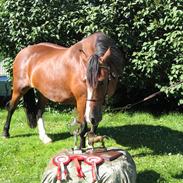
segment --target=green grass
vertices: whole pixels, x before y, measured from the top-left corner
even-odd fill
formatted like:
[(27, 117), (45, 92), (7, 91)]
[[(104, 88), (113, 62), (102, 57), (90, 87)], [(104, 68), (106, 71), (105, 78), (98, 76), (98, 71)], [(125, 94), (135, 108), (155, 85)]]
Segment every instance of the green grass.
[[(127, 151), (132, 155), (137, 167), (138, 176), (137, 183), (183, 183), (183, 114), (173, 113), (168, 115), (154, 116), (147, 113), (119, 113), (114, 115), (105, 114), (102, 121), (99, 126), (98, 133), (110, 136), (110, 139), (106, 141), (106, 146), (118, 146)], [(10, 134), (11, 132), (11, 139), (6, 139), (0, 138), (0, 183), (39, 183), (43, 172), (50, 158), (59, 151), (64, 148), (71, 148), (73, 145), (73, 139), (68, 132), (67, 128), (67, 124), (72, 118), (72, 114), (62, 113), (45, 113), (44, 116), (46, 123), (47, 132), (54, 141), (52, 144), (45, 145), (40, 142), (37, 133), (37, 129), (30, 129), (27, 125), (25, 115), (23, 110), (17, 110), (13, 116)], [(5, 111), (0, 111), (0, 129), (2, 129), (5, 121), (6, 113)]]

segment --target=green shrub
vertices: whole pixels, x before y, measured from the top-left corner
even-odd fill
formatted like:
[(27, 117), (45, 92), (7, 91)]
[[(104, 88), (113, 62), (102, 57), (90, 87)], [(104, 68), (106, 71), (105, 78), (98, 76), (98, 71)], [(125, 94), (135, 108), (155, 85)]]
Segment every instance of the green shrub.
[[(53, 0), (16, 0), (6, 0), (0, 14), (0, 43), (1, 49), (6, 60), (6, 66), (11, 73), (12, 58), (24, 47), (30, 44), (34, 44), (40, 42), (50, 42), (68, 46), (75, 43), (80, 40), (85, 36), (97, 31), (102, 31), (111, 36), (122, 50), (126, 52), (126, 58), (127, 62), (125, 70), (121, 75), (121, 85), (125, 85), (131, 98), (135, 97), (131, 91), (134, 90), (136, 93), (144, 91), (152, 92), (159, 89), (166, 92), (167, 96), (175, 98), (178, 104), (183, 104), (183, 85), (179, 85), (168, 91), (166, 87), (177, 81), (183, 80), (183, 15), (181, 0), (174, 1), (170, 0), (120, 0), (81, 0), (77, 1), (71, 0), (67, 1)], [(147, 92), (144, 92), (144, 96), (146, 96)]]

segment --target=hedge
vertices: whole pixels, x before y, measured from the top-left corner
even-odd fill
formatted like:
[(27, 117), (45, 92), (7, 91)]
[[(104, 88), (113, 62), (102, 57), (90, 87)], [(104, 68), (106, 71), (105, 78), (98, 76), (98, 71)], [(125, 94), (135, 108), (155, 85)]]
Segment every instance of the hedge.
[(126, 88), (126, 96), (129, 98), (136, 98), (145, 96), (150, 93), (159, 90), (165, 91), (168, 100), (174, 98), (176, 103), (180, 105), (183, 104), (183, 84), (178, 85), (168, 90), (167, 86), (171, 85), (176, 82), (183, 80), (183, 10), (182, 0), (171, 1), (173, 0), (109, 0), (81, 0), (77, 1), (73, 0), (64, 1), (56, 0), (6, 0), (1, 8), (0, 19), (0, 47), (6, 61), (6, 67), (11, 74), (12, 66), (12, 61), (16, 54), (24, 47), (30, 44), (34, 44), (40, 42), (50, 42), (68, 46), (75, 43), (84, 37), (90, 34), (98, 31), (102, 31), (112, 37), (117, 43), (120, 49), (126, 53), (126, 64), (125, 71), (121, 73), (119, 89), (113, 101), (122, 101), (122, 90)]

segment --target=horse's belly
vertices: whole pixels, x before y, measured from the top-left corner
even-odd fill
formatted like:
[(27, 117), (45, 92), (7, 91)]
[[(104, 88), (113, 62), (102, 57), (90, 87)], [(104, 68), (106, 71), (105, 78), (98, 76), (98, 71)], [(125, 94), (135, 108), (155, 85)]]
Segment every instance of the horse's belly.
[[(70, 68), (62, 62), (58, 64), (59, 63), (50, 62), (47, 67), (45, 67), (45, 63), (38, 67), (34, 68), (34, 69), (30, 78), (31, 82), (31, 87), (35, 88), (47, 98), (52, 101), (61, 103), (66, 102), (75, 102), (75, 97), (82, 94), (84, 90), (83, 89), (83, 83), (80, 83), (81, 81), (75, 78), (81, 77), (75, 74), (74, 70), (69, 70)], [(76, 88), (76, 92), (74, 89), (72, 88)]]
[(52, 71), (47, 72), (42, 68), (35, 69), (31, 78), (31, 87), (35, 88), (47, 98), (52, 101), (61, 103), (63, 102), (72, 101), (73, 99), (74, 98), (70, 89), (70, 80), (66, 78), (67, 74), (68, 73), (61, 71), (59, 73), (59, 71), (50, 66), (51, 67), (47, 67)]
[(40, 91), (45, 97), (54, 102), (65, 103), (72, 103), (74, 100), (74, 98), (71, 92), (60, 87), (61, 88), (49, 88), (49, 87), (45, 90)]

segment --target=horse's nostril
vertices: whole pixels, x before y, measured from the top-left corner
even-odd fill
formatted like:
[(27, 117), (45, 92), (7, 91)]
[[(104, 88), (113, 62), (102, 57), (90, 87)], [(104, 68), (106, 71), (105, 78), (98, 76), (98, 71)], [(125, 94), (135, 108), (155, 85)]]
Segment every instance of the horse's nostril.
[(91, 118), (91, 123), (94, 124), (95, 124), (95, 119), (93, 118)]
[(91, 112), (89, 116), (91, 122), (93, 122), (91, 121), (95, 119), (95, 118), (93, 113)]

